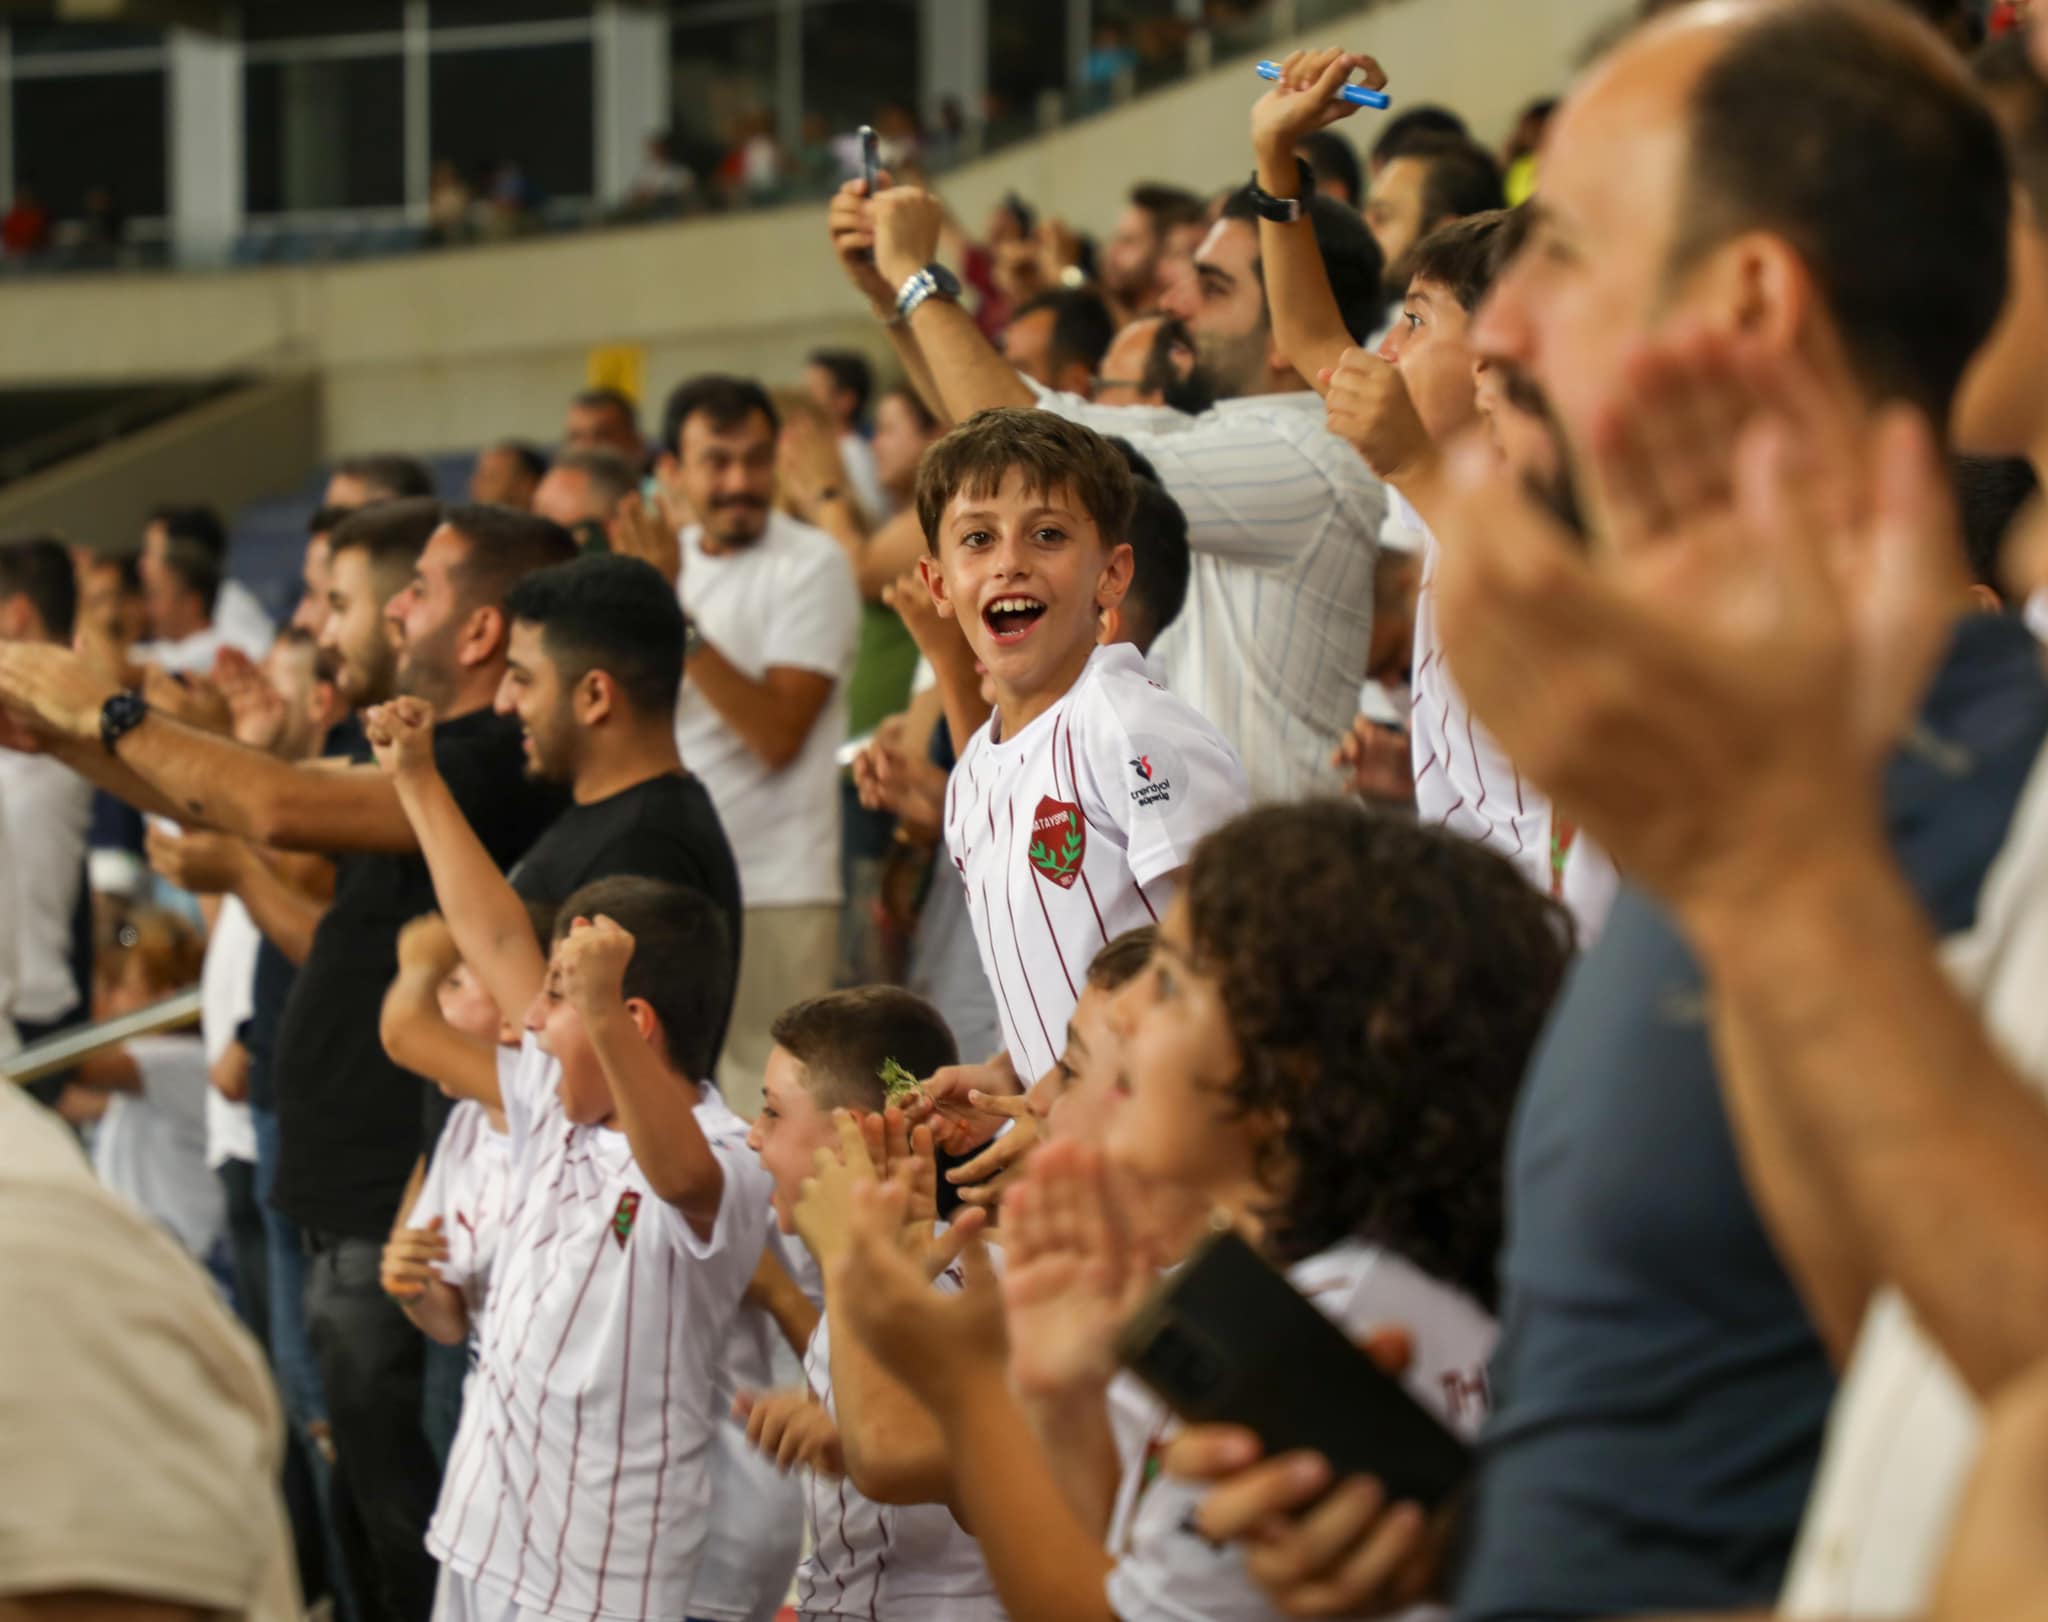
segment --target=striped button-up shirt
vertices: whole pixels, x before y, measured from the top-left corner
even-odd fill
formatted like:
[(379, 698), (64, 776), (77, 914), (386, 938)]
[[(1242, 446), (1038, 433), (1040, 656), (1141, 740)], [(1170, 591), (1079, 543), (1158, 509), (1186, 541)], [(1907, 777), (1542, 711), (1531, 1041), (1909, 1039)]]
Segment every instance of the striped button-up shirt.
[(1333, 790), (1329, 753), (1351, 724), (1369, 653), (1377, 540), (1386, 509), (1385, 489), (1350, 445), (1326, 429), (1322, 399), (1311, 391), (1227, 400), (1199, 416), (1145, 406), (1105, 407), (1034, 385), (1041, 407), (1127, 441), (1151, 461), (1187, 517), (1193, 566), (1186, 608), (1149, 654), (1167, 687), (1209, 718), (1238, 750), (1255, 800), (1292, 799)]

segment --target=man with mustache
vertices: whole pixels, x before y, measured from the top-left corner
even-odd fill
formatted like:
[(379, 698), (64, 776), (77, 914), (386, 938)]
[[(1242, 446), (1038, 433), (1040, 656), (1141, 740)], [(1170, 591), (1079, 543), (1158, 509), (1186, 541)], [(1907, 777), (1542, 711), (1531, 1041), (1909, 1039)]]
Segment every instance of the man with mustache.
[(709, 791), (737, 857), (744, 913), (738, 986), (718, 1082), (729, 1104), (744, 1116), (756, 1112), (774, 1017), (792, 1001), (829, 992), (835, 967), (841, 887), (837, 752), (848, 730), (845, 687), (860, 631), (860, 596), (844, 551), (831, 536), (775, 510), (778, 417), (767, 393), (752, 380), (707, 374), (678, 386), (666, 407), (662, 477), (676, 480), (702, 521), (681, 532), (679, 594), (690, 625), (676, 728), (681, 752)]

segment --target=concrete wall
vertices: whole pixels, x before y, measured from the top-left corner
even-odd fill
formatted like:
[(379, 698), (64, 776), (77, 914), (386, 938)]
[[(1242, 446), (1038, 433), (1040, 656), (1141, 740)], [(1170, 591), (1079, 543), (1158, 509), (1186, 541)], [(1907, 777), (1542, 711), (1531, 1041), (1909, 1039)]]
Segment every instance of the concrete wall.
[[(827, 340), (883, 349), (878, 334), (839, 276), (824, 243), (821, 208), (809, 204), (766, 213), (334, 267), (19, 283), (0, 291), (0, 383), (203, 373), (234, 365), (317, 372), (322, 381), (325, 454), (398, 447), (422, 451), (474, 445), (503, 434), (553, 439), (565, 397), (584, 381), (587, 351), (614, 342), (645, 345), (647, 395), (654, 401), (684, 375), (718, 366), (792, 379), (805, 350)], [(1133, 179), (1154, 177), (1209, 190), (1250, 171), (1246, 113), (1259, 88), (1246, 59), (949, 176), (945, 191), (963, 219), (975, 223), (1010, 189), (1087, 229), (1106, 230)], [(1562, 89), (1587, 38), (1621, 9), (1624, 0), (1388, 0), (1318, 27), (1305, 44), (1344, 43), (1372, 51), (1388, 65), (1397, 105), (1435, 99), (1462, 109), (1485, 139), (1497, 137), (1528, 98)], [(1370, 113), (1346, 127), (1362, 143), (1371, 140)]]
[(75, 541), (111, 546), (139, 545), (145, 516), (152, 506), (173, 501), (205, 502), (231, 513), (244, 504), (293, 489), (321, 456), (320, 385), (309, 372), (265, 380), (0, 490), (0, 534), (53, 532)]

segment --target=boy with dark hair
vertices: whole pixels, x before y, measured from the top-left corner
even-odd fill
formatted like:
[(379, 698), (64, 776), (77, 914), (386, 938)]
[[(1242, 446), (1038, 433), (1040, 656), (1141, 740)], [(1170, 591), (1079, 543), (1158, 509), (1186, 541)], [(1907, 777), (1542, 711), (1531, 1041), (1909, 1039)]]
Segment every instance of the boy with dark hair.
[(474, 1400), (467, 1405), (428, 1542), (443, 1567), (435, 1608), (444, 1619), (503, 1617), (509, 1608), (556, 1618), (685, 1616), (704, 1545), (710, 1497), (706, 1462), (723, 1405), (714, 1381), (723, 1345), (766, 1241), (769, 1181), (745, 1146), (745, 1128), (706, 1082), (718, 1017), (731, 993), (734, 953), (714, 906), (693, 891), (647, 879), (613, 878), (582, 888), (563, 903), (550, 956), (542, 956), (523, 905), (476, 838), (434, 768), (431, 714), (415, 700), (400, 700), (365, 717), (370, 738), (416, 829), (440, 905), (465, 963), (488, 988), (502, 1017), (528, 1030), (517, 1059), (495, 1075), (509, 1134), (516, 1209), (509, 1213)]
[[(797, 1577), (797, 1609), (802, 1617), (921, 1617), (950, 1622), (1000, 1622), (1002, 1612), (977, 1544), (946, 1507), (951, 1485), (941, 1437), (911, 1391), (876, 1365), (856, 1336), (834, 1328), (845, 1307), (827, 1287), (824, 1313), (804, 1354), (805, 1387), (798, 1392), (742, 1393), (751, 1435), (764, 1450), (809, 1466), (806, 1483), (811, 1552)], [(882, 1116), (890, 1101), (890, 1073), (927, 1074), (956, 1062), (954, 1039), (935, 1008), (905, 990), (879, 986), (831, 994), (791, 1006), (774, 1023), (775, 1046), (764, 1080), (764, 1107), (748, 1140), (773, 1182), (776, 1219), (783, 1234), (798, 1233), (798, 1209), (821, 1156), (844, 1150), (854, 1116)], [(958, 1280), (941, 1277), (937, 1288), (954, 1289)]]
[(1128, 533), (1135, 496), (1127, 457), (1101, 435), (1051, 413), (1005, 409), (982, 413), (933, 446), (921, 467), (916, 504), (930, 551), (919, 567), (938, 612), (957, 621), (995, 688), (995, 713), (963, 748), (948, 789), (945, 840), (967, 892), (984, 969), (997, 991), (1009, 1062), (984, 1078), (986, 1093), (1014, 1092), (1052, 1066), (1088, 963), (1114, 935), (1156, 918), (1171, 898), (1193, 843), (1249, 800), (1237, 754), (1210, 723), (1151, 679), (1141, 656), (1129, 644), (1099, 645), (1102, 617), (1121, 609), (1134, 569)]

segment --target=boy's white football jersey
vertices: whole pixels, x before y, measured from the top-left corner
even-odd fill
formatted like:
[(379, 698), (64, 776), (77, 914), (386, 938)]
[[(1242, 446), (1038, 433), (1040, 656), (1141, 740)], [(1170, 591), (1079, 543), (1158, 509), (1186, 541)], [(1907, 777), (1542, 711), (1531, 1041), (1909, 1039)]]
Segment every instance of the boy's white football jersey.
[(528, 1037), (514, 1066), (501, 1069), (513, 1188), (485, 1336), (427, 1542), (436, 1559), (521, 1607), (565, 1622), (686, 1616), (710, 1517), (708, 1456), (725, 1402), (718, 1388), (728, 1334), (765, 1242), (771, 1183), (745, 1142), (748, 1128), (709, 1086), (701, 1087), (695, 1116), (724, 1172), (723, 1194), (712, 1233), (704, 1239), (648, 1185), (621, 1131), (569, 1123), (555, 1094), (560, 1067)]
[[(805, 1471), (811, 1551), (797, 1574), (797, 1607), (800, 1617), (888, 1618), (892, 1622), (1007, 1622), (977, 1540), (964, 1531), (944, 1505), (886, 1506), (867, 1499), (847, 1479)], [(805, 1357), (804, 1370), (810, 1386), (837, 1422), (832, 1390), (829, 1325), (821, 1319)], [(958, 1289), (958, 1272), (948, 1272), (934, 1287)]]
[[(509, 1137), (492, 1126), (482, 1103), (464, 1099), (449, 1115), (406, 1225), (424, 1229), (433, 1218), (441, 1218), (441, 1233), (448, 1246), (448, 1258), (435, 1268), (439, 1276), (462, 1294), (469, 1316), (472, 1341), (482, 1342), (491, 1268), (500, 1244), (510, 1166)], [(517, 1050), (501, 1049), (501, 1055), (516, 1057)], [(509, 1067), (501, 1061), (501, 1078)]]
[[(768, 1312), (743, 1302), (729, 1332), (718, 1388), (724, 1404), (710, 1452), (711, 1519), (687, 1615), (711, 1622), (771, 1622), (784, 1604), (802, 1554), (805, 1507), (804, 1486), (796, 1473), (785, 1475), (746, 1438), (746, 1422), (732, 1417), (732, 1397), (742, 1390), (762, 1391), (792, 1387), (801, 1377), (801, 1364)], [(808, 1285), (804, 1271), (790, 1265), (796, 1254), (808, 1261), (809, 1251), (776, 1233), (771, 1216), (767, 1242), (815, 1306), (822, 1306), (822, 1289)]]
[(1155, 682), (1134, 646), (1097, 647), (1071, 690), (1011, 739), (998, 739), (996, 716), (971, 738), (948, 782), (945, 824), (948, 851), (965, 887), (983, 968), (995, 992), (1011, 1064), (1027, 1084), (1050, 1069), (1064, 1047), (1068, 1020), (1096, 953), (1119, 933), (1157, 921), (1172, 898), (1170, 878), (1188, 863), (1201, 837), (1245, 808), (1250, 795), (1242, 763), (1216, 726)]
[[(1402, 1259), (1375, 1246), (1349, 1240), (1293, 1266), (1288, 1279), (1353, 1337), (1391, 1324), (1406, 1327), (1414, 1337), (1414, 1357), (1402, 1383), (1418, 1401), (1466, 1439), (1475, 1438), (1489, 1407), (1486, 1368), (1497, 1332), (1491, 1316), (1462, 1291), (1432, 1279)], [(1154, 1434), (1135, 1462), (1127, 1465), (1113, 1518), (1109, 1553), (1118, 1560), (1108, 1580), (1108, 1601), (1121, 1622), (1278, 1622), (1279, 1616), (1246, 1574), (1237, 1545), (1213, 1546), (1195, 1530), (1195, 1513), (1208, 1488), (1161, 1475), (1157, 1463), (1176, 1426), (1161, 1405)], [(1437, 1614), (1426, 1606), (1405, 1615), (1408, 1622)]]

